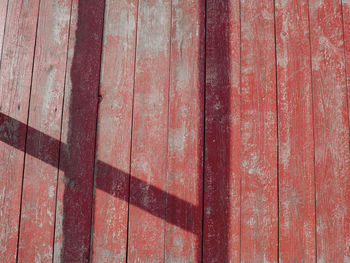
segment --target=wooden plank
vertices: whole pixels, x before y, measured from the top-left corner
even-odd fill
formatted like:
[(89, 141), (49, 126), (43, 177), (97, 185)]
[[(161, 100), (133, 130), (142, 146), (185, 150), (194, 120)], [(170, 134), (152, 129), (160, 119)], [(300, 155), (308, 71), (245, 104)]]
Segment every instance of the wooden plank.
[(287, 1), (279, 0), (276, 3), (276, 30), (278, 102), (279, 166), (279, 258), (281, 262), (315, 262), (315, 216), (314, 159), (313, 116), (312, 104), (311, 61), (309, 35), (308, 2), (304, 1), (291, 0)]
[[(185, 2), (172, 1), (171, 63), (170, 80), (168, 150), (167, 192), (177, 198), (167, 198), (166, 222), (165, 262), (201, 262), (202, 234), (203, 164), (204, 85), (204, 78), (205, 34), (205, 0), (193, 0)], [(186, 230), (182, 226), (188, 226)]]
[[(350, 102), (350, 52), (350, 0), (342, 0), (343, 23), (344, 30), (345, 50), (346, 67), (347, 87), (348, 97), (348, 101), (349, 119), (350, 117), (350, 106), (349, 108)], [(350, 224), (350, 221), (347, 223)], [(350, 246), (349, 245), (349, 250), (350, 250)], [(348, 252), (350, 255), (350, 251)]]
[(95, 143), (97, 108), (100, 68), (104, 6), (104, 2), (99, 0), (89, 1), (83, 1), (73, 0), (69, 41), (68, 57), (62, 126), (62, 144), (60, 154), (60, 167), (58, 184), (54, 257), (54, 262), (72, 262), (89, 261), (90, 253), (91, 219)]
[[(28, 126), (41, 132), (37, 133), (30, 129), (28, 130), (26, 150), (35, 155), (26, 154), (25, 161), (22, 201), (22, 208), (18, 257), (18, 261), (52, 261), (55, 213), (56, 194), (58, 167), (59, 145), (61, 126), (61, 120), (64, 86), (64, 81), (67, 52), (71, 0), (52, 0), (42, 2), (40, 6), (33, 75)], [(42, 155), (49, 163), (39, 159)], [(50, 136), (50, 140), (46, 140), (46, 136)]]
[(346, 222), (350, 216), (350, 210), (346, 208), (350, 202), (350, 197), (349, 193), (350, 183), (349, 129), (346, 86), (343, 30), (341, 8), (341, 2), (334, 0), (324, 0), (320, 1), (310, 0), (310, 17), (312, 60), (314, 111), (315, 153), (316, 191), (317, 253), (317, 261), (322, 262), (348, 262), (350, 258), (349, 250), (350, 238), (350, 227)]
[(98, 125), (96, 150), (97, 166), (95, 170), (95, 189), (93, 223), (93, 237), (92, 262), (126, 262), (128, 208), (129, 184), (132, 113), (134, 74), (134, 68), (136, 41), (137, 0), (108, 0), (105, 6), (104, 31), (100, 93), (100, 101), (98, 113)]
[(224, 1), (212, 0), (207, 2), (206, 51), (206, 87), (205, 154), (204, 202), (203, 262), (240, 262), (240, 184), (241, 180), (240, 165), (240, 116), (241, 112), (240, 93), (240, 1), (236, 0)]
[(6, 117), (9, 117), (27, 124), (29, 98), (31, 81), (34, 50), (39, 1), (35, 0), (30, 3), (17, 0), (15, 1), (9, 1), (7, 19), (2, 52), (0, 84), (0, 109), (1, 113), (0, 122), (1, 137), (12, 142), (16, 147), (0, 142), (1, 153), (0, 156), (0, 228), (0, 258), (7, 262), (16, 262), (19, 218), (20, 209), (23, 167), (26, 131), (26, 127), (18, 125)]
[[(170, 0), (163, 1), (157, 0), (142, 0), (139, 2), (138, 23), (134, 101), (134, 111), (132, 145), (132, 160), (130, 190), (128, 261), (133, 262), (162, 262), (164, 258), (164, 248), (166, 185), (168, 106), (169, 68), (171, 4)], [(162, 191), (153, 191), (154, 187)], [(145, 207), (147, 211), (142, 210), (141, 207)], [(147, 183), (143, 185), (140, 180)]]
[(241, 165), (242, 172), (241, 205), (241, 262), (277, 262), (278, 224), (277, 177), (277, 131), (276, 98), (275, 48), (274, 37), (274, 10), (273, 1), (264, 1), (248, 0), (241, 3), (241, 68), (242, 90)]
[(5, 30), (6, 22), (7, 8), (8, 4), (8, 0), (0, 0), (0, 64), (1, 62), (2, 49), (3, 43)]
[[(348, 106), (348, 111), (349, 125), (350, 127), (350, 1), (348, 0), (342, 0), (343, 22), (344, 37), (345, 43), (344, 42), (345, 47), (346, 71), (347, 85), (348, 103), (347, 108)], [(344, 225), (346, 226), (345, 231), (350, 234), (350, 216), (346, 216), (345, 219)], [(349, 234), (347, 240), (347, 244), (345, 254), (347, 258), (348, 256), (348, 261), (350, 261), (350, 241)], [(344, 196), (348, 197), (350, 196), (350, 192), (349, 181), (348, 179), (346, 191)]]

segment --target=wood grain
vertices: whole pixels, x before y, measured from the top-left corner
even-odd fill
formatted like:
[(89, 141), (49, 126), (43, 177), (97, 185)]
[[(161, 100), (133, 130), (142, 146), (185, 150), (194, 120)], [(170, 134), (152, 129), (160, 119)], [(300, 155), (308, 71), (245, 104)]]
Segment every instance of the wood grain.
[[(346, 66), (347, 89), (348, 96), (348, 100), (349, 120), (350, 118), (350, 106), (349, 108), (350, 102), (350, 52), (350, 1), (348, 0), (342, 0), (342, 12), (343, 12), (342, 16), (343, 20), (344, 38)], [(349, 246), (348, 245), (349, 249), (350, 250), (350, 245)], [(350, 224), (350, 221), (347, 223)], [(350, 251), (349, 252), (348, 252), (350, 255)]]
[(241, 111), (240, 92), (240, 1), (232, 0), (217, 1), (213, 0), (207, 2), (206, 50), (206, 72), (205, 149), (204, 206), (203, 262), (240, 262), (240, 183), (241, 179), (240, 166), (240, 117)]
[[(345, 52), (346, 66), (347, 90), (348, 100), (348, 105), (347, 103), (348, 110), (348, 114), (349, 122), (350, 124), (350, 1), (348, 0), (342, 0), (343, 22)], [(345, 254), (347, 256), (350, 262), (350, 238), (347, 238), (346, 249)], [(348, 233), (350, 233), (350, 216), (347, 216), (344, 223), (346, 227), (345, 230)], [(345, 189), (345, 196), (348, 197), (350, 196), (349, 178), (347, 182), (347, 186)], [(349, 138), (349, 144), (350, 142), (350, 136)]]
[(1, 62), (2, 48), (3, 44), (5, 28), (6, 24), (6, 18), (7, 12), (8, 0), (0, 0), (0, 64)]
[(346, 262), (350, 260), (348, 247), (350, 238), (350, 227), (346, 223), (350, 213), (347, 207), (350, 202), (349, 190), (350, 180), (349, 132), (345, 67), (341, 6), (340, 1), (326, 0), (318, 1), (310, 0), (310, 16), (313, 82), (314, 112), (315, 150), (316, 193), (317, 229), (317, 260), (321, 262)]
[[(168, 198), (167, 202), (166, 213), (165, 262), (201, 262), (202, 236), (203, 160), (204, 88), (204, 40), (205, 3), (201, 0), (192, 0), (187, 2), (177, 1), (172, 1), (171, 61), (169, 107), (168, 157), (167, 188), (168, 193), (178, 198)], [(187, 226), (186, 230), (180, 226)]]
[(241, 162), (242, 176), (241, 201), (241, 262), (277, 262), (278, 227), (277, 172), (277, 133), (275, 55), (274, 28), (274, 7), (272, 1), (264, 1), (246, 0), (241, 3), (241, 69), (242, 91)]
[[(129, 236), (128, 257), (129, 262), (162, 262), (164, 258), (164, 246), (166, 191), (167, 153), (168, 107), (170, 44), (170, 38), (171, 4), (169, 0), (164, 1), (158, 0), (143, 0), (139, 1), (135, 80), (134, 101), (134, 111), (132, 145), (132, 158), (130, 196)], [(153, 191), (154, 186), (162, 191), (157, 192)], [(143, 210), (137, 207), (145, 207), (149, 212)], [(139, 184), (140, 180), (147, 184)]]
[(54, 254), (54, 262), (87, 262), (90, 257), (90, 249), (93, 181), (97, 108), (100, 70), (104, 6), (104, 2), (99, 0), (85, 1), (73, 0), (72, 7), (69, 42), (64, 101), (60, 158), (57, 200)]
[(26, 127), (14, 125), (7, 117), (10, 117), (27, 124), (29, 99), (32, 71), (35, 40), (39, 1), (35, 0), (30, 3), (16, 0), (9, 3), (3, 46), (1, 63), (0, 90), (0, 108), (1, 114), (0, 123), (1, 141), (6, 140), (17, 146), (16, 148), (1, 142), (0, 167), (0, 201), (1, 205), (0, 212), (0, 256), (1, 262), (16, 262), (18, 231), (20, 212), (21, 195), (24, 155), (26, 131)]
[(278, 101), (279, 164), (279, 258), (281, 262), (315, 262), (316, 253), (315, 234), (315, 212), (314, 151), (311, 68), (311, 60), (309, 34), (308, 5), (307, 1), (289, 1), (277, 0), (276, 5), (277, 75)]
[[(100, 100), (98, 114), (98, 125), (96, 150), (97, 166), (95, 170), (95, 192), (94, 205), (92, 262), (126, 262), (126, 257), (128, 214), (129, 179), (130, 169), (130, 158), (132, 113), (135, 53), (136, 44), (137, 0), (107, 0), (105, 9), (103, 49), (100, 88)], [(102, 161), (106, 165), (100, 165)]]
[[(55, 211), (59, 148), (59, 143), (61, 127), (61, 118), (63, 99), (65, 69), (67, 53), (69, 23), (71, 2), (70, 0), (61, 1), (55, 0), (41, 2), (40, 6), (33, 75), (28, 126), (37, 130), (41, 133), (34, 133), (31, 128), (28, 132), (26, 149), (35, 155), (26, 154), (25, 161), (22, 201), (22, 207), (18, 258), (20, 262), (48, 261), (52, 260), (54, 231)], [(53, 166), (41, 160), (39, 156), (45, 156)], [(45, 140), (48, 135), (55, 143)]]

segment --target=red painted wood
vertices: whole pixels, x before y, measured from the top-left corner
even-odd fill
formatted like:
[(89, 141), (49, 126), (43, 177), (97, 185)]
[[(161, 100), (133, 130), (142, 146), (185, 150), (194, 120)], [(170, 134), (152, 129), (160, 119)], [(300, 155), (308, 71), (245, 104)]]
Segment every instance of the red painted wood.
[[(348, 105), (349, 119), (349, 123), (350, 121), (350, 1), (348, 0), (342, 0), (343, 21), (345, 46), (346, 71), (347, 83)], [(345, 226), (347, 226), (346, 230), (349, 234), (350, 230), (350, 216), (345, 217)], [(345, 254), (349, 259), (350, 257), (350, 239), (348, 238), (348, 242), (346, 248)], [(350, 196), (350, 187), (346, 188), (345, 196)]]
[(2, 45), (3, 47), (4, 34), (6, 23), (6, 16), (7, 12), (8, 0), (0, 0), (0, 63), (1, 63)]
[(0, 158), (0, 252), (0, 258), (5, 262), (16, 262), (19, 218), (24, 157), (26, 126), (17, 126), (3, 115), (11, 117), (27, 124), (29, 98), (32, 70), (34, 49), (39, 1), (33, 1), (30, 3), (15, 0), (9, 3), (3, 46), (0, 73), (0, 109), (1, 113), (0, 122), (0, 136), (16, 146), (15, 148), (2, 142), (0, 144), (1, 151)]
[[(165, 262), (201, 262), (202, 235), (203, 163), (203, 150), (204, 98), (204, 64), (205, 2), (201, 0), (194, 0), (186, 2), (172, 1), (172, 25), (171, 48), (170, 99), (168, 143), (168, 157), (167, 190), (169, 194), (178, 198), (168, 198), (167, 202), (166, 217)], [(180, 228), (187, 225), (186, 229)]]
[(96, 148), (97, 167), (95, 171), (95, 194), (94, 205), (92, 261), (97, 262), (126, 262), (128, 208), (130, 159), (132, 113), (136, 33), (137, 11), (137, 0), (114, 1), (116, 0), (106, 1), (104, 24), (104, 34), (100, 91), (100, 101), (98, 115), (97, 150)]
[(350, 227), (347, 223), (350, 213), (347, 207), (350, 203), (350, 197), (349, 193), (350, 181), (349, 131), (345, 69), (344, 49), (342, 23), (341, 5), (339, 1), (331, 0), (320, 1), (310, 0), (310, 15), (313, 85), (314, 109), (315, 155), (316, 188), (317, 236), (317, 260), (321, 262), (346, 262), (350, 260), (349, 250), (350, 238)]
[(314, 150), (312, 96), (311, 61), (309, 34), (308, 5), (307, 1), (287, 1), (277, 0), (276, 5), (277, 75), (278, 107), (279, 161), (279, 257), (281, 262), (315, 262), (315, 213)]
[(91, 1), (83, 1), (73, 0), (70, 30), (68, 62), (66, 73), (66, 82), (63, 113), (60, 164), (58, 185), (55, 235), (54, 262), (73, 262), (88, 261), (90, 256), (90, 243), (93, 178), (97, 108), (101, 53), (104, 6), (104, 2), (99, 0)]
[(242, 184), (241, 193), (241, 262), (277, 262), (278, 224), (277, 187), (277, 131), (276, 98), (275, 48), (274, 37), (274, 10), (273, 1), (260, 1), (248, 0), (241, 3), (241, 60), (242, 100), (241, 153)]
[[(350, 1), (348, 0), (342, 0), (343, 21), (344, 32), (345, 50), (346, 67), (347, 87), (348, 97), (348, 101), (349, 119), (350, 117), (350, 106), (349, 108), (350, 102)], [(349, 220), (347, 224), (349, 225), (350, 223), (350, 217)], [(349, 247), (349, 252), (348, 252), (350, 255), (350, 246), (347, 247)]]
[[(170, 1), (150, 0), (143, 0), (139, 2), (137, 38), (135, 82), (134, 99), (134, 111), (132, 145), (132, 161), (131, 174), (129, 232), (128, 258), (129, 262), (162, 262), (164, 258), (165, 206), (166, 197), (167, 149), (168, 108), (169, 72), (170, 32), (171, 8)], [(145, 207), (147, 212), (138, 208)], [(154, 187), (162, 191), (153, 191)], [(147, 183), (141, 185), (140, 180)]]
[[(25, 163), (23, 189), (18, 260), (22, 262), (47, 261), (52, 261), (57, 179), (58, 169), (59, 143), (61, 127), (61, 118), (63, 98), (65, 69), (67, 53), (68, 35), (71, 0), (58, 1), (52, 0), (43, 2), (40, 5), (33, 75), (28, 126), (41, 132), (36, 134), (30, 129), (27, 136), (27, 150), (35, 155), (25, 155)], [(39, 156), (45, 156), (53, 166), (41, 160)], [(50, 136), (55, 143), (45, 140), (45, 136)]]
[(203, 262), (240, 262), (240, 183), (241, 179), (240, 172), (240, 106), (240, 2), (235, 0), (215, 1), (207, 1), (206, 52), (206, 91), (205, 150), (204, 207)]

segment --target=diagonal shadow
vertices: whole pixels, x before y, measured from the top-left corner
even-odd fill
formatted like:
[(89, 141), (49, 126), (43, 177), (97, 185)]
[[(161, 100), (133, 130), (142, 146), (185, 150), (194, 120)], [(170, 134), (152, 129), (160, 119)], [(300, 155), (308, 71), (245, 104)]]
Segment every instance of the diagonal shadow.
[[(196, 234), (200, 239), (202, 235), (202, 230), (188, 223), (194, 221), (193, 215), (202, 214), (203, 207), (194, 205), (143, 181), (100, 160), (95, 160), (95, 147), (96, 125), (98, 102), (98, 91), (100, 76), (103, 19), (104, 11), (104, 1), (90, 1), (72, 0), (77, 3), (78, 13), (74, 49), (70, 73), (71, 91), (68, 113), (69, 117), (68, 123), (69, 131), (67, 143), (61, 142), (19, 121), (0, 113), (0, 126), (7, 128), (0, 133), (0, 141), (25, 152), (25, 140), (18, 140), (13, 131), (27, 131), (30, 135), (31, 147), (26, 147), (26, 153), (62, 171), (65, 185), (63, 196), (63, 248), (60, 255), (63, 262), (71, 262), (85, 258), (89, 261), (90, 247), (85, 246), (90, 243), (91, 214), (93, 183), (93, 169), (99, 169), (95, 184), (96, 188), (125, 201), (188, 232)], [(206, 69), (217, 68), (217, 79), (212, 79), (210, 84), (205, 83), (207, 96), (215, 97), (224, 107), (216, 110), (216, 100), (209, 101), (205, 98), (201, 104), (205, 105), (205, 116), (214, 117), (211, 121), (205, 120), (205, 132), (208, 137), (205, 143), (205, 161), (210, 163), (211, 167), (205, 167), (204, 184), (204, 207), (212, 210), (216, 213), (210, 216), (203, 213), (203, 247), (198, 246), (209, 251), (198, 256), (197, 261), (211, 262), (230, 262), (230, 238), (228, 230), (230, 222), (230, 185), (232, 179), (230, 169), (230, 132), (229, 124), (231, 104), (230, 99), (231, 84), (228, 70), (230, 66), (230, 44), (226, 34), (229, 30), (230, 23), (221, 23), (219, 30), (211, 27), (212, 43), (205, 48), (210, 51), (211, 60), (206, 61)], [(167, 208), (166, 213), (180, 216), (165, 216), (163, 209), (155, 209), (153, 202), (142, 202), (147, 197), (142, 195), (143, 192), (152, 197), (159, 203), (166, 199), (169, 204), (177, 204)], [(125, 189), (125, 182), (132, 180), (133, 187), (148, 191), (138, 191), (139, 195), (129, 199), (128, 189), (124, 191), (117, 191), (113, 189)], [(218, 10), (211, 10), (213, 15), (229, 16), (229, 0), (223, 0)], [(60, 146), (60, 160), (59, 165), (57, 153), (52, 151)], [(202, 0), (201, 6), (202, 12), (207, 12)], [(206, 27), (206, 21), (202, 20), (199, 26)], [(224, 10), (224, 14), (214, 14), (219, 10)], [(217, 229), (208, 228), (214, 223)], [(206, 143), (210, 140), (217, 141), (217, 143)], [(112, 187), (110, 182), (119, 183)], [(175, 210), (181, 207), (181, 214)], [(207, 173), (207, 169), (211, 169), (212, 173)], [(206, 192), (211, 186), (213, 190)], [(115, 180), (115, 176), (121, 179)]]
[[(0, 126), (4, 127), (3, 131), (0, 135), (0, 141), (1, 141), (21, 151), (25, 150), (25, 144), (23, 140), (19, 141), (17, 136), (13, 136), (13, 130), (21, 130), (26, 131), (27, 125), (1, 113), (0, 114)], [(120, 181), (128, 181), (124, 178), (130, 176), (130, 175), (101, 161), (97, 161), (97, 166), (100, 171), (108, 171), (108, 173), (101, 173), (103, 176), (98, 177), (98, 181), (96, 183), (96, 187), (108, 193), (110, 192), (111, 187), (109, 183), (112, 178), (109, 176), (116, 174), (123, 177)], [(147, 183), (137, 178), (133, 177), (134, 183), (141, 189), (148, 188), (152, 196), (163, 199), (166, 194), (168, 199), (168, 200), (175, 203), (180, 204), (180, 206), (186, 208), (185, 211), (190, 211), (194, 206), (193, 204), (185, 201), (173, 195), (168, 194), (162, 190)], [(60, 142), (57, 140), (31, 127), (28, 127), (28, 133), (30, 133), (33, 138), (41, 138), (39, 147), (42, 149), (55, 149)], [(52, 157), (52, 153), (48, 152), (39, 156), (36, 149), (28, 146), (26, 153), (48, 164), (57, 168), (57, 161)], [(140, 197), (130, 199), (131, 204), (136, 206), (158, 217), (164, 217), (163, 211), (157, 211), (152, 207), (148, 206), (147, 203), (142, 202), (144, 196), (138, 196)], [(192, 227), (184, 221), (180, 221), (169, 216), (168, 222), (177, 226), (187, 231), (192, 231)], [(117, 192), (117, 197), (129, 202), (128, 196), (126, 196)], [(66, 153), (68, 145), (63, 143), (61, 143), (61, 152)], [(66, 171), (67, 167), (64, 164), (60, 166), (60, 170)], [(191, 214), (187, 214), (187, 218), (191, 218)], [(69, 159), (68, 155), (67, 157), (62, 157)], [(195, 209), (199, 209), (197, 206)]]

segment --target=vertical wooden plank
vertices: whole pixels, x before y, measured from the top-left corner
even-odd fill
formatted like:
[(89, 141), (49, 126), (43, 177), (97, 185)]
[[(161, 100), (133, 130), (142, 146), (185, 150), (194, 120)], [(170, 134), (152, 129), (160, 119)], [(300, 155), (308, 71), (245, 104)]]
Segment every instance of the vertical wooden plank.
[(240, 262), (240, 183), (241, 179), (240, 166), (240, 109), (241, 105), (240, 100), (240, 1), (234, 0), (226, 0), (222, 1), (210, 0), (207, 4), (206, 49), (206, 77), (205, 156), (204, 201), (203, 262)]
[(242, 89), (242, 110), (241, 167), (242, 171), (241, 206), (241, 238), (242, 242), (241, 261), (246, 262), (277, 262), (278, 224), (277, 189), (277, 131), (276, 98), (275, 48), (274, 37), (274, 10), (273, 1), (244, 0), (241, 4), (241, 57), (242, 65), (241, 69)]
[[(167, 145), (168, 105), (169, 75), (169, 60), (171, 7), (170, 0), (163, 1), (159, 0), (141, 0), (139, 4), (138, 19), (138, 27), (134, 99), (134, 108), (132, 150), (132, 158), (130, 196), (128, 261), (133, 262), (164, 262), (164, 233), (165, 227), (164, 223), (165, 211), (166, 185)], [(152, 191), (155, 187), (163, 191)], [(143, 181), (148, 184), (139, 183)], [(137, 207), (144, 207), (146, 210)]]
[(97, 107), (102, 41), (104, 2), (99, 0), (87, 1), (73, 0), (69, 41), (68, 57), (62, 126), (62, 132), (60, 158), (57, 200), (54, 257), (54, 262), (89, 262), (90, 252), (91, 217), (93, 177), (95, 145)]
[[(347, 104), (348, 109), (349, 127), (350, 125), (350, 1), (348, 0), (342, 0), (343, 22), (344, 36), (345, 44), (344, 42), (345, 47), (346, 71), (347, 84), (348, 106)], [(345, 231), (350, 234), (350, 219), (349, 212), (345, 218), (345, 222), (344, 223), (346, 227)], [(345, 254), (348, 258), (348, 261), (350, 261), (350, 238), (347, 238), (346, 249)], [(347, 187), (345, 192), (345, 196), (349, 197), (350, 193), (349, 180), (347, 182)]]
[(279, 159), (279, 247), (279, 258), (281, 262), (314, 262), (316, 257), (315, 244), (315, 217), (314, 158), (313, 118), (312, 101), (311, 70), (311, 60), (309, 36), (308, 3), (304, 1), (289, 0), (289, 1), (277, 0), (276, 5), (276, 27), (277, 61), (278, 107)]
[[(344, 31), (345, 49), (346, 69), (347, 87), (348, 97), (348, 101), (349, 119), (350, 117), (350, 106), (349, 108), (350, 102), (350, 52), (350, 0), (342, 0), (343, 23)], [(349, 246), (348, 245), (349, 249), (350, 250), (350, 245)], [(350, 224), (350, 221), (347, 223)], [(349, 255), (350, 253), (350, 252), (349, 250)]]
[[(57, 179), (58, 169), (59, 144), (61, 127), (61, 118), (63, 98), (65, 69), (66, 63), (71, 0), (51, 0), (41, 2), (40, 6), (32, 85), (31, 100), (28, 125), (32, 128), (28, 130), (26, 149), (34, 155), (25, 154), (25, 163), (22, 200), (22, 208), (18, 258), (20, 262), (48, 261), (52, 260)], [(41, 133), (33, 132), (32, 127)], [(52, 140), (45, 140), (49, 135)], [(41, 156), (48, 162), (44, 162)]]
[(100, 93), (100, 100), (98, 114), (98, 125), (96, 151), (97, 167), (95, 171), (95, 193), (94, 202), (92, 262), (126, 262), (128, 208), (129, 182), (132, 113), (136, 35), (137, 9), (137, 0), (107, 0), (105, 9), (104, 31)]
[[(167, 202), (166, 219), (165, 262), (201, 262), (202, 232), (203, 167), (203, 155), (204, 79), (204, 64), (205, 2), (201, 0), (193, 0), (185, 2), (174, 0), (172, 4), (171, 70), (170, 76), (169, 113), (168, 154), (167, 189), (168, 193), (178, 198), (168, 198)], [(187, 226), (186, 230), (180, 227)]]
[(316, 186), (317, 258), (318, 262), (349, 262), (350, 227), (347, 223), (350, 215), (349, 205), (350, 201), (349, 189), (350, 185), (350, 179), (349, 132), (345, 67), (341, 2), (334, 0), (310, 0), (310, 16), (312, 59), (313, 89), (314, 103), (315, 157)]
[(7, 8), (8, 4), (8, 0), (0, 0), (0, 64), (1, 62), (2, 47), (3, 45), (4, 35), (6, 23)]
[(1, 154), (0, 152), (0, 204), (0, 258), (7, 262), (16, 262), (18, 231), (21, 195), (24, 155), (26, 131), (26, 126), (19, 126), (5, 118), (4, 115), (8, 116), (23, 123), (27, 123), (29, 98), (31, 81), (34, 50), (39, 0), (28, 2), (17, 0), (15, 1), (9, 1), (7, 20), (7, 25), (4, 35), (4, 39), (1, 64), (0, 89), (0, 109), (1, 113), (0, 124), (0, 128), (1, 136), (13, 142), (16, 146), (16, 148), (0, 141)]

